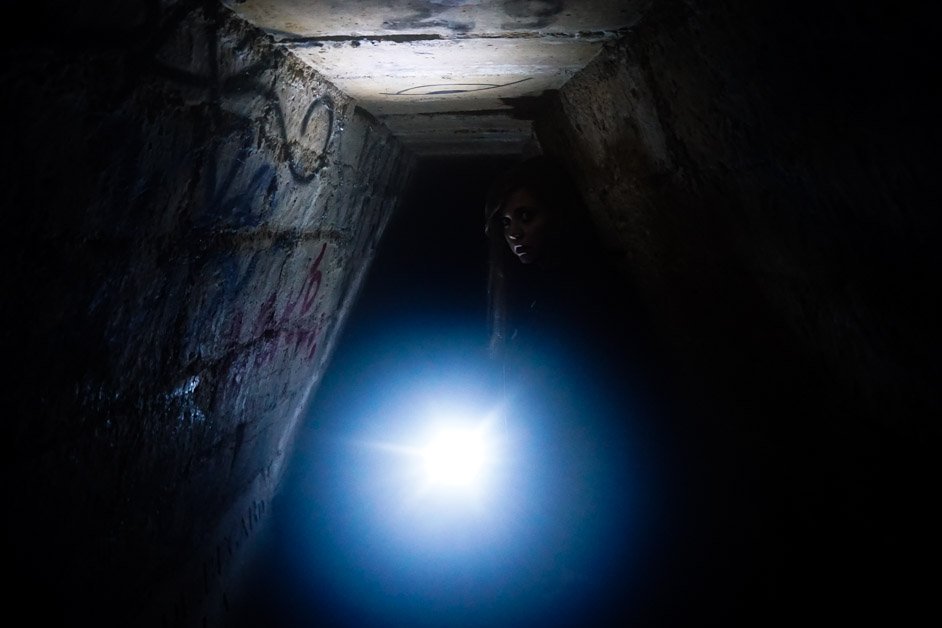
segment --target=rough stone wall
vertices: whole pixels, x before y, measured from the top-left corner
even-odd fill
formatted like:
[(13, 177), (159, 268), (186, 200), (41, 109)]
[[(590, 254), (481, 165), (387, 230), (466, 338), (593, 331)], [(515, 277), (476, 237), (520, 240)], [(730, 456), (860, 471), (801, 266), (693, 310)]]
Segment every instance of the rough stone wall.
[(938, 133), (928, 79), (935, 19), (923, 10), (902, 10), (874, 2), (798, 3), (664, 1), (654, 4), (641, 23), (567, 84), (536, 128), (545, 151), (564, 156), (578, 180), (613, 257), (638, 290), (686, 376), (689, 390), (677, 393), (715, 407), (708, 427), (742, 465), (739, 475), (757, 474), (749, 498), (765, 501), (756, 533), (765, 608), (780, 604), (798, 614), (812, 594), (832, 610), (849, 601), (846, 612), (867, 611), (866, 598), (884, 610), (918, 597), (925, 586), (912, 576), (916, 562), (904, 557), (929, 551), (927, 510), (924, 501), (925, 479), (939, 472), (927, 442), (938, 442), (939, 393), (939, 235)]
[(290, 448), (295, 425), (330, 356), (332, 346), (411, 167), (411, 158), (388, 132), (321, 77), (213, 1), (92, 2), (32, 7), (43, 34), (22, 30), (3, 46), (4, 220), (9, 238), (3, 254), (3, 352), (11, 368), (4, 423), (12, 464), (7, 480), (8, 549), (13, 559), (14, 598), (37, 621), (124, 625), (212, 625), (224, 620), (239, 571)]

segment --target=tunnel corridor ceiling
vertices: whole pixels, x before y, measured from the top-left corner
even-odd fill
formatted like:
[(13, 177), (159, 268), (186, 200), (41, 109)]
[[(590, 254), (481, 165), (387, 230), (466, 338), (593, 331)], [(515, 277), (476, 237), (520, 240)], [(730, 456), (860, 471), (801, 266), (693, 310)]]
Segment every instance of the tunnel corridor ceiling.
[(368, 0), (225, 0), (225, 4), (245, 19), (259, 27), (357, 101), (419, 155), (520, 154), (532, 140), (532, 116), (544, 91), (558, 89), (597, 54), (602, 45), (636, 23), (651, 0)]

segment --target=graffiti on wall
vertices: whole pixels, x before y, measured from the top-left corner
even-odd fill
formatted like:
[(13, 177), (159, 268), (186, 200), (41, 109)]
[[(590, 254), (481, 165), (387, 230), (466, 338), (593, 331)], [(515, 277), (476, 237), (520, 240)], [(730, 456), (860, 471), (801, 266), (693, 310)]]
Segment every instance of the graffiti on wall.
[[(287, 110), (276, 88), (273, 70), (276, 62), (274, 55), (266, 54), (241, 66), (237, 59), (253, 57), (247, 53), (257, 39), (251, 32), (235, 43), (223, 45), (220, 40), (223, 26), (222, 8), (211, 0), (181, 2), (164, 15), (152, 17), (159, 22), (150, 29), (154, 36), (139, 48), (137, 57), (146, 71), (161, 76), (188, 91), (199, 93), (208, 110), (209, 127), (206, 132), (209, 149), (205, 157), (208, 195), (206, 208), (214, 222), (229, 212), (233, 227), (257, 226), (261, 219), (261, 210), (273, 207), (278, 186), (276, 169), (269, 163), (256, 163), (248, 158), (256, 151), (266, 123), (282, 142), (284, 159), (295, 183), (304, 184), (311, 183), (328, 162), (328, 150), (335, 133), (335, 105), (329, 94), (318, 95), (307, 104), (301, 121), (292, 132)], [(203, 18), (202, 51), (194, 49), (192, 57), (174, 60), (163, 53), (185, 22), (198, 8)], [(238, 104), (251, 103), (251, 111), (264, 111), (266, 115), (261, 119), (239, 113)], [(321, 133), (315, 146), (308, 146), (315, 126)], [(234, 156), (223, 169), (219, 168), (223, 152)], [(238, 147), (230, 145), (235, 138), (241, 143)]]
[[(280, 293), (277, 289), (271, 290), (250, 326), (252, 337), (260, 340), (262, 346), (255, 354), (255, 366), (260, 367), (271, 362), (281, 349), (288, 348), (301, 352), (300, 356), (308, 361), (314, 358), (318, 344), (318, 337), (323, 321), (323, 313), (313, 329), (296, 329), (292, 327), (295, 321), (305, 319), (313, 313), (314, 307), (322, 282), (321, 264), (328, 244), (324, 243), (312, 264), (299, 290), (289, 295), (283, 308), (279, 310), (275, 307)], [(243, 319), (242, 309), (238, 309), (233, 318), (233, 323), (238, 322), (240, 328), (231, 327), (232, 338), (239, 338), (242, 332), (241, 326)]]
[[(141, 44), (134, 56), (145, 70), (200, 98), (208, 124), (196, 143), (205, 146), (197, 165), (204, 184), (204, 203), (195, 203), (191, 220), (195, 229), (209, 231), (251, 229), (270, 217), (281, 199), (285, 182), (278, 181), (279, 169), (259, 148), (268, 132), (281, 143), (274, 148), (286, 167), (293, 185), (310, 185), (328, 164), (329, 149), (336, 134), (335, 103), (327, 92), (314, 96), (306, 106), (287, 108), (275, 85), (275, 54), (249, 54), (257, 36), (249, 32), (239, 39), (223, 42), (224, 18), (218, 3), (211, 0), (185, 0), (163, 14), (150, 14), (152, 37)], [(270, 289), (254, 319), (248, 321), (239, 303), (259, 265), (259, 256), (251, 255), (245, 268), (234, 255), (196, 256), (197, 264), (214, 264), (224, 277), (222, 290), (218, 291), (204, 312), (232, 311), (222, 342), (231, 347), (239, 346), (240, 339), (252, 343), (253, 359), (257, 368), (273, 361), (280, 351), (290, 349), (309, 361), (316, 354), (322, 319), (316, 320), (312, 329), (300, 329), (295, 322), (311, 316), (322, 281), (321, 267), (328, 246), (324, 242), (307, 272), (295, 294), (283, 295), (284, 286)], [(180, 29), (203, 29), (192, 38), (203, 45), (181, 60), (167, 53)], [(288, 305), (277, 311), (275, 305), (280, 296)], [(299, 121), (290, 119), (303, 111)]]

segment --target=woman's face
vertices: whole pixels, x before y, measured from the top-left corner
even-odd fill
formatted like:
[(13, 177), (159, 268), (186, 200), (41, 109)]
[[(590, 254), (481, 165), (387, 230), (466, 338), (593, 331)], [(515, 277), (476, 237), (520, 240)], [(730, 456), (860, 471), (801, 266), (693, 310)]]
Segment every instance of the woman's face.
[(551, 238), (552, 215), (549, 210), (526, 189), (522, 188), (510, 194), (503, 205), (501, 220), (504, 238), (514, 255), (524, 264), (530, 264), (546, 258)]

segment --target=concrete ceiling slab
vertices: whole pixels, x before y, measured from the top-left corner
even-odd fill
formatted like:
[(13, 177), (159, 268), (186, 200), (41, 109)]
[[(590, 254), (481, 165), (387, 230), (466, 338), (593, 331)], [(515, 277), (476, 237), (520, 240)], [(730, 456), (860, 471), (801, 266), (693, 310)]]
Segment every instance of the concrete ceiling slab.
[(355, 2), (332, 0), (226, 0), (226, 4), (239, 15), (270, 33), (280, 43), (304, 60), (393, 130), (401, 140), (419, 154), (513, 153), (521, 151), (532, 138), (532, 128), (513, 104), (533, 100), (548, 90), (558, 89), (596, 55), (603, 43), (636, 23), (651, 0), (367, 0)]
[(460, 154), (519, 155), (533, 144), (531, 121), (518, 119), (506, 111), (480, 111), (476, 112), (401, 114), (384, 116), (384, 120), (389, 129), (420, 155), (444, 155), (455, 154), (455, 146), (461, 146)]
[(332, 82), (378, 116), (391, 113), (492, 109), (507, 107), (501, 99), (537, 94), (544, 90), (558, 88), (590, 61), (598, 51), (598, 43), (578, 40), (495, 39), (447, 40), (416, 41), (406, 44), (375, 40), (369, 40), (355, 46), (347, 42), (334, 42), (294, 49), (299, 56), (330, 78)]

